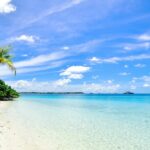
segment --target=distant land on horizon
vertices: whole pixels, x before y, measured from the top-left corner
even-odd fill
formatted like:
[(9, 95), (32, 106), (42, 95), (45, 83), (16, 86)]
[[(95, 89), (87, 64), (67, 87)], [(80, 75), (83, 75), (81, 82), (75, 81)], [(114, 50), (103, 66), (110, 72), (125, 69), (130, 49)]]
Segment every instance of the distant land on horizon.
[(105, 95), (109, 94), (112, 95), (116, 95), (114, 94), (120, 95), (124, 94), (125, 95), (131, 95), (144, 94), (150, 94), (150, 93), (135, 93), (131, 92), (117, 93), (91, 93), (77, 92), (20, 92), (20, 94), (87, 94), (100, 95)]

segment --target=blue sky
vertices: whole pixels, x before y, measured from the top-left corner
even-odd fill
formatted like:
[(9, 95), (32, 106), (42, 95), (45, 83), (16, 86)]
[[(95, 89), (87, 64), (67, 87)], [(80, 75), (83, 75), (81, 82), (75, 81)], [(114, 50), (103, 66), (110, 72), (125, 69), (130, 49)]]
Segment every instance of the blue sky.
[(4, 46), (9, 44), (13, 46), (14, 63), (17, 69), (17, 76), (14, 76), (11, 71), (8, 70), (6, 66), (0, 66), (0, 75), (2, 79), (15, 88), (20, 91), (40, 91), (45, 92), (50, 91), (59, 92), (69, 91), (98, 92), (107, 93), (122, 92), (129, 90), (140, 93), (150, 93), (150, 9), (150, 4), (149, 0), (102, 0), (104, 1), (96, 0), (47, 0), (43, 1), (39, 0), (28, 0), (24, 1), (16, 0), (0, 0), (0, 45)]

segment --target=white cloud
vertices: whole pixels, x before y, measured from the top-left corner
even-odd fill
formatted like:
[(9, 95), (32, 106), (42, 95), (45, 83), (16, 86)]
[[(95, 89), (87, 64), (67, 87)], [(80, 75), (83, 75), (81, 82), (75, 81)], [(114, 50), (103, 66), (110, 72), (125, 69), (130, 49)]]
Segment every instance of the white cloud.
[(130, 73), (124, 72), (120, 73), (121, 76), (126, 76), (130, 75)]
[[(50, 91), (51, 88), (50, 87), (53, 87), (51, 86), (53, 85), (48, 82), (38, 82), (31, 80), (33, 81), (25, 80), (19, 80), (17, 81), (7, 81), (7, 83), (18, 91), (21, 92), (45, 92)], [(48, 85), (49, 87), (47, 87)]]
[(72, 66), (70, 67), (69, 67), (65, 70), (60, 73), (60, 76), (65, 76), (65, 79), (61, 79), (57, 81), (57, 84), (60, 84), (61, 86), (66, 85), (66, 81), (67, 83), (67, 84), (71, 82), (73, 78), (74, 79), (78, 79), (78, 80), (83, 78), (83, 76), (84, 78), (83, 73), (85, 73), (90, 70), (90, 67), (82, 66)]
[[(52, 82), (29, 81), (27, 80), (11, 81), (7, 81), (7, 83), (17, 90), (21, 92), (76, 92), (93, 93), (114, 93), (119, 92), (120, 88), (120, 85), (118, 84), (110, 84), (112, 85), (104, 84), (93, 83), (89, 84), (75, 84), (77, 85), (67, 84), (71, 82), (70, 79), (62, 79)], [(62, 87), (63, 85), (63, 89)]]
[(81, 74), (71, 74), (67, 77), (70, 79), (82, 79), (83, 77), (83, 75)]
[(65, 50), (69, 50), (70, 48), (71, 47), (65, 46), (61, 49)]
[(26, 67), (37, 66), (41, 65), (50, 61), (53, 61), (61, 59), (67, 57), (67, 54), (66, 54), (62, 52), (55, 52), (57, 53), (53, 53), (45, 55), (40, 55), (36, 57), (34, 57), (30, 59), (14, 63), (14, 64), (16, 67), (17, 68)]
[(125, 46), (124, 49), (125, 50), (129, 51), (132, 50), (132, 47), (128, 46)]
[(73, 0), (73, 2), (72, 0), (73, 4), (79, 4), (83, 1), (85, 0)]
[(29, 82), (25, 80), (18, 80), (20, 81), (16, 81), (13, 85), (14, 88), (20, 88), (18, 89), (22, 88), (26, 88), (30, 86), (31, 86), (31, 82)]
[(91, 40), (84, 43), (74, 45), (70, 45), (69, 47), (69, 51), (66, 52), (71, 53), (73, 54), (71, 55), (79, 55), (79, 54), (88, 52), (92, 49), (93, 49), (101, 43), (103, 41), (100, 39), (93, 39), (95, 40)]
[(91, 62), (99, 63), (100, 59), (96, 57), (93, 57), (89, 59)]
[(31, 35), (20, 35), (20, 36), (13, 38), (11, 38), (11, 40), (12, 42), (17, 41), (22, 41), (30, 43), (34, 43), (39, 40), (39, 37)]
[(137, 77), (135, 77), (132, 79), (132, 83), (136, 83), (137, 84), (141, 86), (139, 87), (143, 87), (148, 88), (150, 87), (150, 76), (145, 75), (146, 76)]
[(134, 77), (133, 80), (143, 80), (145, 82), (150, 82), (150, 76), (145, 75), (141, 77)]
[(132, 51), (138, 49), (146, 49), (146, 50), (150, 48), (150, 42), (146, 41), (148, 42), (144, 41), (141, 43), (127, 44), (125, 45), (123, 49), (127, 51)]
[(8, 13), (16, 11), (16, 6), (12, 4), (11, 5), (12, 0), (0, 0), (0, 13)]
[[(49, 62), (49, 64), (44, 64), (41, 66), (35, 66), (31, 67), (33, 66), (29, 67), (31, 66), (25, 67), (23, 67), (17, 68), (17, 75), (20, 74), (31, 73), (36, 72), (43, 71), (59, 67), (63, 64), (64, 64), (64, 61), (56, 61), (52, 62)], [(13, 75), (11, 71), (9, 70), (7, 66), (4, 66), (0, 67), (0, 76), (6, 77), (5, 76)], [(2, 70), (4, 71), (1, 71)]]
[[(53, 53), (45, 55), (41, 55), (28, 59), (21, 61), (15, 62), (14, 65), (15, 66), (17, 70), (17, 74), (25, 73), (34, 72), (45, 70), (48, 70), (49, 69), (58, 67), (65, 63), (65, 61), (64, 60), (60, 60), (68, 56), (69, 55), (62, 52), (55, 52), (57, 53)], [(0, 71), (0, 76), (6, 76), (12, 74), (10, 70), (5, 66), (1, 66), (0, 69), (4, 71)]]
[(55, 84), (55, 85), (60, 86), (64, 86), (71, 82), (71, 80), (69, 79), (60, 79), (56, 81)]
[(65, 62), (61, 61), (63, 62), (59, 61), (58, 62), (57, 61), (53, 62), (49, 62), (49, 64), (47, 64), (37, 67), (27, 67), (23, 68), (25, 67), (17, 69), (17, 74), (30, 73), (34, 72), (43, 71), (55, 68), (59, 67)]
[(134, 36), (131, 38), (138, 40), (136, 43), (127, 43), (123, 45), (123, 49), (127, 51), (138, 50), (142, 49), (146, 50), (150, 49), (150, 34), (143, 34), (138, 36)]
[(82, 66), (72, 66), (68, 68), (61, 73), (60, 72), (60, 76), (69, 76), (73, 74), (79, 74), (84, 73), (90, 70), (90, 67)]
[(22, 29), (27, 27), (39, 21), (40, 21), (45, 18), (54, 14), (56, 14), (64, 11), (77, 5), (78, 5), (84, 1), (85, 0), (72, 0), (72, 1), (64, 3), (55, 7), (51, 8), (48, 9), (43, 12), (41, 12), (41, 13), (37, 15), (33, 18), (32, 19), (27, 21), (25, 25), (24, 23), (19, 29)]
[(109, 84), (112, 84), (113, 82), (113, 80), (107, 80), (108, 85)]
[(136, 38), (139, 40), (147, 41), (150, 41), (150, 34), (144, 34), (139, 36)]
[(136, 64), (135, 67), (139, 68), (143, 68), (147, 65), (143, 64)]
[(99, 59), (99, 63), (117, 63), (123, 61), (133, 61), (137, 60), (150, 59), (150, 55), (148, 54), (141, 54), (139, 55), (132, 55), (134, 56), (130, 55), (132, 56), (121, 57), (117, 57), (103, 58), (104, 59), (100, 58)]
[[(17, 73), (24, 73), (38, 71), (45, 69), (45, 70), (49, 68), (50, 65), (55, 66), (54, 64), (52, 65), (51, 62), (54, 61), (66, 58), (72, 56), (73, 56), (86, 51), (89, 46), (94, 44), (98, 42), (100, 40), (95, 40), (97, 41), (90, 41), (90, 42), (79, 45), (74, 46), (71, 48), (72, 50), (66, 53), (65, 51), (62, 51), (49, 54), (43, 55), (41, 55), (34, 57), (28, 59), (26, 54), (22, 56), (25, 57), (26, 57), (26, 59), (21, 61), (15, 62), (14, 63), (14, 64), (17, 69)], [(1, 69), (5, 71), (1, 72), (0, 71), (0, 75), (5, 76), (5, 75), (9, 75), (12, 73), (5, 68), (0, 68)], [(79, 72), (81, 71), (75, 71), (74, 74), (81, 74), (83, 74)], [(63, 61), (64, 62), (66, 61), (61, 60), (61, 63), (57, 62), (55, 63), (61, 65)], [(88, 67), (84, 67), (84, 69), (88, 69)], [(78, 49), (79, 49), (79, 51), (75, 50)], [(73, 78), (73, 75), (70, 77)], [(48, 66), (48, 68), (46, 67), (44, 66)], [(79, 75), (78, 76), (79, 79)], [(81, 79), (81, 75), (80, 76)], [(83, 71), (84, 73), (84, 70)]]
[(120, 85), (118, 84), (108, 85), (104, 85), (92, 83), (93, 84), (84, 84), (83, 88), (84, 86), (84, 92), (87, 93), (113, 93), (118, 92), (119, 88), (120, 90)]
[(147, 88), (150, 87), (150, 84), (148, 84), (146, 83), (142, 86)]

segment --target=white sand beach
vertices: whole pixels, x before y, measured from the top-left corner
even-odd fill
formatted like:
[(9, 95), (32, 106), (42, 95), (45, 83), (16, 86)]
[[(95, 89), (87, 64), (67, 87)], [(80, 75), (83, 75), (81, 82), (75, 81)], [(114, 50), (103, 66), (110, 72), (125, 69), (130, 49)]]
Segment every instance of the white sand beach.
[[(3, 102), (4, 101), (0, 102), (0, 149), (3, 150), (33, 150), (37, 150), (37, 147), (34, 147), (33, 141), (26, 141), (26, 140), (23, 136), (21, 130), (22, 129), (15, 124), (16, 120), (13, 120), (13, 121), (10, 119), (11, 115), (8, 115), (7, 112), (11, 107), (12, 102), (11, 101), (7, 101)], [(30, 142), (33, 144), (28, 144)]]
[(22, 145), (21, 138), (20, 140), (19, 132), (16, 133), (17, 129), (18, 128), (14, 128), (14, 127), (10, 121), (10, 119), (9, 121), (7, 117), (6, 113), (7, 115), (7, 110), (8, 110), (11, 104), (11, 102), (9, 101), (4, 101), (6, 102), (1, 101), (0, 104), (0, 142), (1, 140), (0, 145), (0, 149), (3, 150), (11, 150), (9, 149), (16, 150), (14, 149), (19, 150), (19, 146)]
[[(17, 116), (12, 118), (11, 114), (9, 114), (10, 112), (12, 103), (15, 103), (10, 101), (6, 101), (4, 102), (0, 102), (0, 150), (47, 150), (47, 145), (49, 148), (49, 144), (48, 143), (44, 145), (40, 143), (39, 139), (34, 138), (36, 137), (35, 135), (33, 140), (32, 134), (28, 128), (26, 123), (24, 122), (19, 122), (19, 120)], [(18, 125), (18, 121), (19, 123), (21, 125)], [(16, 113), (18, 111), (17, 109)]]

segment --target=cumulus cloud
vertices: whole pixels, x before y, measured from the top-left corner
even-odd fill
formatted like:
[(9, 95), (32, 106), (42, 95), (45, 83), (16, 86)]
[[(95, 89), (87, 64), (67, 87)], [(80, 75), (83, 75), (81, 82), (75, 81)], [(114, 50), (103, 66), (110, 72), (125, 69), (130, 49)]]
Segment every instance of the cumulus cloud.
[[(50, 68), (54, 68), (59, 66), (63, 63), (60, 61), (52, 63), (47, 66), (43, 65), (48, 62), (50, 63), (52, 61), (63, 58), (63, 55), (58, 55), (61, 53), (53, 53), (55, 54), (48, 55), (44, 55), (33, 58), (30, 60), (23, 61), (16, 63), (15, 62), (15, 66), (19, 69), (17, 69), (17, 73), (26, 73), (33, 72), (50, 69)], [(66, 78), (59, 79), (50, 84), (52, 84), (56, 86), (63, 86), (67, 85), (74, 79), (82, 79), (83, 77), (83, 73), (87, 72), (90, 68), (89, 67), (79, 66), (72, 66), (68, 68), (61, 73), (60, 72), (60, 76), (64, 76)], [(14, 85), (13, 83), (13, 87), (22, 88), (26, 86), (28, 87), (33, 85), (29, 82), (25, 80), (19, 80), (17, 83), (16, 81)], [(5, 69), (6, 68), (2, 68), (3, 71), (3, 69), (6, 71), (0, 72), (1, 77), (2, 76), (7, 75), (10, 75), (11, 72), (10, 71)], [(42, 65), (41, 67), (38, 65)]]
[(91, 84), (84, 84), (84, 89), (85, 87), (84, 92), (87, 93), (92, 93), (90, 92), (95, 93), (113, 93), (118, 91), (120, 87), (120, 85), (119, 84), (115, 84), (107, 85), (108, 84), (105, 85), (93, 83)]
[(70, 79), (82, 79), (83, 77), (83, 75), (81, 74), (71, 74), (67, 77)]
[(14, 88), (19, 88), (19, 89), (23, 88), (27, 88), (27, 87), (31, 86), (31, 82), (29, 82), (25, 80), (18, 80), (20, 81), (16, 81), (13, 85)]
[[(118, 84), (100, 84), (96, 83), (84, 84), (75, 84), (77, 85), (67, 84), (71, 82), (70, 81), (69, 79), (62, 79), (57, 81), (51, 82), (44, 82), (36, 81), (30, 80), (32, 81), (27, 80), (9, 81), (7, 81), (7, 84), (11, 85), (12, 87), (21, 92), (76, 92), (93, 93), (111, 93), (118, 92), (120, 89), (120, 85)], [(63, 89), (62, 87), (63, 85)]]
[(69, 79), (60, 79), (56, 81), (55, 84), (55, 85), (59, 86), (63, 86), (66, 85), (72, 81)]
[(72, 66), (68, 68), (59, 74), (61, 75), (59, 76), (64, 76), (70, 79), (82, 79), (83, 77), (83, 73), (85, 73), (89, 71), (90, 69), (90, 67), (82, 66)]
[(16, 6), (11, 3), (13, 1), (11, 0), (0, 0), (0, 13), (10, 13), (16, 11)]
[(137, 83), (138, 84), (142, 87), (146, 88), (150, 88), (150, 76), (146, 75), (139, 77), (134, 77), (131, 82), (133, 83)]
[(67, 76), (71, 75), (75, 73), (76, 74), (84, 73), (90, 70), (90, 67), (82, 66), (72, 66), (68, 68), (61, 73), (60, 72), (60, 76)]
[(13, 38), (11, 38), (12, 43), (13, 42), (17, 41), (21, 41), (30, 43), (34, 43), (39, 40), (39, 37), (31, 35), (20, 35), (20, 36)]
[(47, 92), (51, 90), (53, 90), (49, 88), (52, 87), (52, 86), (53, 85), (48, 82), (37, 82), (34, 80), (29, 81), (31, 80), (19, 80), (17, 81), (6, 81), (7, 83), (8, 84), (17, 90), (17, 91), (22, 92)]
[(84, 78), (83, 73), (85, 73), (90, 70), (90, 67), (82, 66), (72, 66), (70, 67), (69, 67), (65, 70), (60, 73), (60, 77), (61, 76), (65, 77), (65, 79), (60, 79), (55, 83), (58, 85), (62, 86), (68, 84), (73, 80), (71, 79), (77, 79), (75, 80), (79, 79), (78, 80), (83, 78), (83, 76)]

